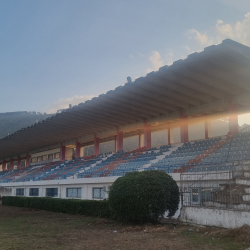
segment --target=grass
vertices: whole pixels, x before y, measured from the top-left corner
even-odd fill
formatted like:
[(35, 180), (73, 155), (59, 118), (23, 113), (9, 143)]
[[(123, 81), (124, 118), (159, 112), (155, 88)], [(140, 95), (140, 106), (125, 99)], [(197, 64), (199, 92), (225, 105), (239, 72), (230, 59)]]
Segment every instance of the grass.
[(142, 225), (138, 226), (130, 225), (123, 225), (115, 221), (99, 218), (86, 217), (78, 215), (71, 215), (14, 207), (0, 206), (0, 250), (7, 250), (74, 250), (76, 249), (97, 250), (101, 249), (106, 250), (128, 250), (140, 249), (147, 250), (180, 250), (191, 250), (195, 249), (202, 250), (219, 250), (223, 249), (228, 250), (243, 250), (250, 246), (250, 244), (236, 242), (232, 239), (226, 237), (212, 240), (210, 235), (205, 235), (202, 231), (197, 232), (195, 227), (193, 231), (189, 231), (190, 227), (184, 226), (177, 226), (177, 227), (162, 225)]
[(196, 230), (189, 231), (188, 229), (180, 232), (181, 235), (194, 244), (201, 245), (206, 245), (210, 246), (210, 249), (213, 250), (221, 249), (226, 250), (244, 250), (249, 247), (250, 247), (250, 244), (242, 242), (237, 242), (233, 239), (229, 237), (216, 237), (209, 235), (205, 235), (204, 233), (204, 229), (203, 228), (202, 232), (196, 231), (197, 227)]

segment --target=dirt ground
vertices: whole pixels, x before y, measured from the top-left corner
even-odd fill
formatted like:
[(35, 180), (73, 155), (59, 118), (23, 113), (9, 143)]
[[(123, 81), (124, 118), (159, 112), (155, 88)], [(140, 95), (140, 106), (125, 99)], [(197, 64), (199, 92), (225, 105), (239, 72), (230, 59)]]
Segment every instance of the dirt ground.
[(114, 221), (100, 218), (84, 217), (85, 216), (55, 213), (31, 209), (4, 206), (0, 205), (0, 249), (3, 250), (52, 250), (56, 249), (69, 250), (81, 249), (92, 250), (97, 250), (101, 249), (106, 250), (135, 250), (139, 249), (148, 250), (191, 250), (195, 249), (202, 250), (218, 250), (222, 249), (231, 250), (244, 250), (250, 247), (250, 227), (246, 226), (239, 229), (232, 230), (215, 228), (197, 227), (186, 225), (168, 223), (155, 225), (143, 225), (139, 226), (131, 225), (123, 225)]

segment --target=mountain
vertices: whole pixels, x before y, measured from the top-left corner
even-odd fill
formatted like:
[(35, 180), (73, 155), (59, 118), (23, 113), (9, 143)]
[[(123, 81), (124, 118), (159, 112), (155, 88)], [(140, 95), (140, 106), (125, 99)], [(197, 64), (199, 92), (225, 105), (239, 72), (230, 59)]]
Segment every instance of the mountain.
[(17, 111), (18, 112), (14, 112), (0, 113), (0, 138), (1, 138), (5, 137), (14, 132), (21, 129), (36, 123), (49, 117), (53, 115), (54, 114), (49, 114), (37, 112)]

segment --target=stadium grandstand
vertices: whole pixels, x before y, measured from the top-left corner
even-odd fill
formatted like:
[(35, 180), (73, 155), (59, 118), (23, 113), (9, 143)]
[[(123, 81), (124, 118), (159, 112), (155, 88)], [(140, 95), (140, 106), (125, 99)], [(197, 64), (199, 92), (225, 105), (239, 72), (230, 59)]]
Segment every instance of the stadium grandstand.
[[(245, 181), (250, 159), (250, 133), (247, 127), (241, 130), (238, 124), (238, 116), (250, 112), (250, 48), (228, 39), (219, 44), (207, 47), (202, 52), (190, 54), (186, 59), (176, 61), (170, 66), (163, 66), (156, 72), (152, 72), (132, 82), (130, 76), (124, 85), (76, 106), (71, 107), (29, 127), (20, 130), (0, 140), (0, 195), (52, 197), (88, 199), (101, 199), (108, 198), (109, 186), (120, 176), (132, 171), (144, 171), (156, 169), (169, 173), (177, 182), (184, 194), (182, 205), (190, 206), (195, 204), (211, 206), (225, 205), (225, 201), (220, 200), (211, 194), (230, 182), (233, 186), (236, 176), (238, 185), (249, 185)], [(234, 205), (250, 206), (248, 199), (242, 194)], [(217, 177), (211, 178), (214, 173)]]

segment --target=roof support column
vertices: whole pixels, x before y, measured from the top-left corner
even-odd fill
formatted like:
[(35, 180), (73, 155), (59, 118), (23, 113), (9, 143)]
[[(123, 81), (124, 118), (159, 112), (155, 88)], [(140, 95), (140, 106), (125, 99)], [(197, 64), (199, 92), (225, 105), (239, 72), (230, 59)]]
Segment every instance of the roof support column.
[(151, 125), (148, 125), (146, 121), (144, 123), (144, 146), (147, 148), (151, 148)]
[(66, 146), (61, 145), (60, 154), (60, 159), (61, 161), (65, 161), (66, 151)]
[(141, 148), (141, 131), (139, 131), (139, 136), (138, 134), (139, 140), (139, 148)]
[(117, 151), (117, 135), (115, 135), (115, 141), (114, 139), (115, 147), (115, 154)]
[(229, 124), (229, 133), (231, 134), (235, 134), (239, 132), (238, 119), (238, 105), (234, 104), (232, 98), (230, 98), (228, 102), (228, 108)]
[(123, 149), (123, 131), (119, 131), (119, 128), (117, 128), (117, 138), (116, 136), (117, 140), (117, 151), (122, 151)]
[(180, 121), (180, 127), (181, 137), (181, 141), (182, 143), (187, 142), (189, 141), (188, 130), (188, 118), (189, 117), (185, 116), (184, 115), (183, 109), (181, 112)]
[(211, 125), (210, 121), (206, 120), (205, 121), (205, 139), (209, 139), (211, 135)]
[(96, 136), (95, 134), (94, 141), (94, 153), (95, 155), (99, 155), (100, 153), (100, 138), (96, 137)]
[(205, 121), (205, 139), (209, 139), (208, 128), (208, 123), (209, 122)]
[(76, 141), (75, 157), (77, 158), (80, 158), (80, 155), (81, 143)]
[(169, 126), (168, 128), (168, 145), (172, 144), (171, 143), (171, 130)]
[(29, 167), (30, 163), (31, 156), (28, 154), (26, 156), (26, 166), (24, 167)]

